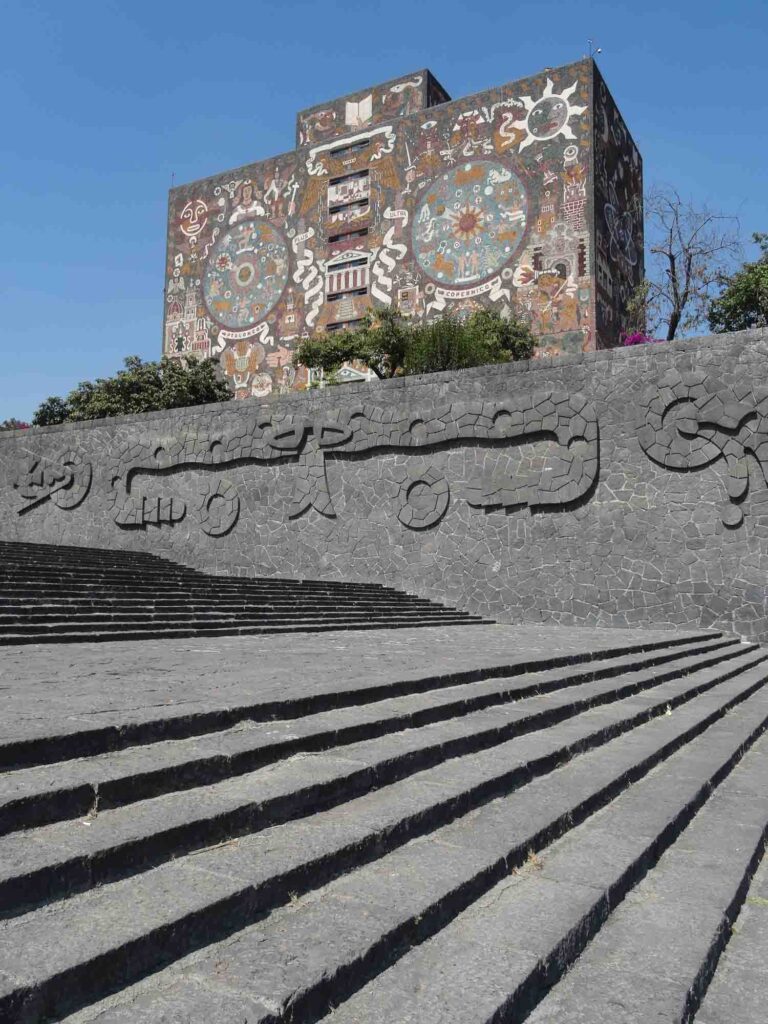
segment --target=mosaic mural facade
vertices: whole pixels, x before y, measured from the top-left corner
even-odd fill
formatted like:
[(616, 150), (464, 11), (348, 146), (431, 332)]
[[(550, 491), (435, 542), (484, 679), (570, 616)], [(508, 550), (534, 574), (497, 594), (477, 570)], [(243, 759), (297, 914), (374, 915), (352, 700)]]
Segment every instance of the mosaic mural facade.
[(626, 300), (643, 273), (641, 158), (593, 61), (585, 60), (453, 102), (427, 70), (299, 112), (295, 151), (170, 190), (163, 346), (168, 356), (217, 355), (238, 397), (260, 397), (305, 386), (306, 370), (292, 366), (292, 353), (301, 340), (316, 332), (337, 330), (357, 323), (371, 306), (396, 306), (409, 316), (425, 318), (489, 307), (527, 319), (538, 339), (537, 355), (590, 351), (618, 344)]

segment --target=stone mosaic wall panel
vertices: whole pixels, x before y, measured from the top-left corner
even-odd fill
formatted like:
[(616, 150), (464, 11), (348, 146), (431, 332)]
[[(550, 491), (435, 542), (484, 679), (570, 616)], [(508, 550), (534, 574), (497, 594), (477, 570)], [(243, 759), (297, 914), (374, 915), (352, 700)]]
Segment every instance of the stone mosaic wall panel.
[(169, 205), (164, 350), (169, 356), (217, 355), (239, 399), (286, 392), (306, 384), (306, 371), (292, 367), (292, 353), (304, 337), (354, 324), (372, 306), (397, 306), (410, 316), (427, 319), (446, 313), (463, 315), (483, 306), (528, 319), (539, 341), (537, 355), (583, 352), (617, 343), (624, 302), (642, 266), (642, 219), (635, 207), (641, 193), (640, 158), (592, 61), (586, 60), (452, 102), (427, 70), (300, 113), (297, 150), (171, 190)]
[(761, 384), (768, 350), (768, 331), (638, 347), (295, 394), (113, 420), (0, 434), (0, 538), (153, 552), (214, 573), (383, 582), (505, 622), (540, 621), (605, 625), (719, 626), (768, 643), (768, 389)]

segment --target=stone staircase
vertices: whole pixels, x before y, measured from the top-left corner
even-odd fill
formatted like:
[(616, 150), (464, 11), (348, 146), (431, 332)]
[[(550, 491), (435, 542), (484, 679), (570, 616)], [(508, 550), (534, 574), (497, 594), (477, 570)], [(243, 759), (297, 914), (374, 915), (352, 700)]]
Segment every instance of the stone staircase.
[(208, 575), (149, 554), (37, 544), (0, 542), (0, 644), (71, 642), (249, 634), (427, 626), (480, 622), (479, 618), (380, 585), (265, 578), (237, 578)]
[[(518, 658), (480, 672), (365, 680), (352, 690), (331, 682), (320, 692), (308, 667), (305, 693), (261, 700), (255, 685), (251, 703), (183, 714), (158, 706), (134, 721), (68, 723), (65, 729), (0, 742), (0, 1021), (114, 1024), (485, 1024), (528, 1020), (537, 1024), (619, 1024), (661, 1021), (723, 1022), (720, 959), (740, 912), (768, 903), (764, 853), (768, 815), (768, 651), (713, 632), (622, 635), (613, 648), (596, 643), (587, 629), (579, 652)], [(739, 937), (741, 962), (760, 963), (765, 996), (765, 935), (753, 922)], [(765, 1018), (741, 1014), (729, 1023), (756, 1024)]]

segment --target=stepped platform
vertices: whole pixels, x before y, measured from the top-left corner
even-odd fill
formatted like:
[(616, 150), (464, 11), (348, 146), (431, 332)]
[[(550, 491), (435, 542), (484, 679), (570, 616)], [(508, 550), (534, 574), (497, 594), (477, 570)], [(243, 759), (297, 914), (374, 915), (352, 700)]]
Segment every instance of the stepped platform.
[(768, 651), (719, 632), (444, 624), (415, 628), (4, 647), (0, 657), (0, 1021), (82, 1024), (494, 1024), (763, 1023), (768, 987), (764, 963), (768, 930), (768, 864), (764, 857), (768, 816)]
[(343, 629), (397, 628), (480, 622), (479, 618), (381, 585), (268, 578), (243, 578), (209, 575), (150, 554), (43, 544), (0, 542), (0, 645), (211, 636), (314, 632)]

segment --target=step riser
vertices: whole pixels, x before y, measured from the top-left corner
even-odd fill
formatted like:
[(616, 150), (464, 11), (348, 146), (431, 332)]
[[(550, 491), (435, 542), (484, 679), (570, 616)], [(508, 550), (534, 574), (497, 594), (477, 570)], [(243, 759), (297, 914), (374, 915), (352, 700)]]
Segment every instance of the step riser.
[[(396, 718), (368, 722), (280, 742), (225, 757), (219, 755), (175, 765), (142, 775), (100, 782), (97, 787), (86, 785), (52, 791), (38, 797), (21, 799), (0, 808), (0, 835), (87, 815), (97, 803), (99, 810), (111, 809), (169, 793), (209, 785), (250, 772), (298, 753), (319, 752), (409, 729), (416, 728), (541, 694), (551, 693), (588, 682), (611, 677), (613, 673), (609, 666), (599, 672), (575, 674), (570, 678), (522, 687), (503, 693), (489, 693), (455, 703), (424, 709)], [(679, 654), (671, 653), (648, 661), (644, 668), (649, 671), (648, 681), (636, 681), (588, 702), (588, 706), (595, 707), (639, 693), (682, 676), (678, 667), (651, 675), (652, 669), (676, 658)], [(707, 668), (742, 655), (742, 648), (724, 640), (719, 649), (710, 647), (697, 668)], [(573, 705), (566, 717), (584, 710), (585, 702)], [(545, 724), (554, 724), (554, 714)], [(686, 652), (693, 657), (699, 652)]]
[(98, 633), (114, 633), (117, 640), (124, 631), (132, 632), (203, 627), (235, 627), (279, 625), (294, 626), (306, 624), (310, 626), (332, 623), (382, 623), (443, 622), (447, 616), (454, 620), (460, 620), (459, 616), (450, 612), (414, 613), (381, 613), (346, 611), (311, 614), (307, 612), (297, 611), (293, 613), (227, 615), (153, 615), (144, 617), (91, 619), (66, 621), (57, 618), (51, 624), (22, 622), (0, 626), (0, 636), (20, 636), (42, 639), (53, 639), (76, 632), (86, 632), (90, 625)]
[(386, 699), (424, 693), (428, 691), (492, 679), (511, 678), (536, 672), (583, 666), (597, 660), (634, 656), (639, 658), (656, 651), (687, 651), (696, 640), (675, 638), (671, 634), (669, 640), (643, 644), (633, 647), (619, 646), (594, 653), (576, 653), (562, 656), (542, 657), (526, 662), (434, 675), (369, 687), (364, 690), (344, 690), (283, 701), (279, 700), (145, 722), (127, 724), (123, 727), (108, 726), (57, 736), (0, 744), (0, 770), (13, 770), (122, 750), (131, 746), (173, 739), (185, 739), (227, 729), (244, 721), (265, 722), (278, 719), (292, 719), (340, 708), (347, 708)]
[[(0, 884), (0, 917), (12, 917), (39, 904), (39, 893), (45, 893), (45, 902), (62, 899), (79, 892), (130, 876), (196, 850), (247, 835), (338, 805), (453, 758), (483, 751), (522, 734), (556, 724), (576, 714), (566, 707), (555, 714), (539, 713), (524, 721), (403, 754), (381, 765), (365, 766), (342, 777), (312, 785), (272, 800), (242, 806), (213, 818), (196, 821), (103, 851), (95, 858), (77, 857)], [(605, 728), (543, 759), (543, 768), (534, 761), (509, 773), (514, 785), (550, 770), (574, 755), (596, 747), (664, 713), (664, 707), (645, 709), (619, 723)], [(764, 675), (691, 728), (658, 749), (634, 769), (615, 782), (605, 802), (659, 763), (765, 685)], [(669, 704), (672, 709), (742, 672), (743, 668), (687, 691)], [(541, 836), (541, 844), (553, 841), (558, 835)]]
[(462, 626), (480, 625), (484, 622), (478, 618), (455, 615), (442, 617), (436, 622), (425, 622), (409, 620), (394, 624), (389, 620), (372, 626), (371, 621), (354, 624), (345, 621), (331, 626), (296, 626), (228, 627), (217, 629), (206, 627), (178, 630), (162, 630), (141, 632), (133, 629), (107, 633), (101, 631), (89, 633), (58, 634), (54, 636), (26, 636), (22, 634), (0, 635), (0, 645), (7, 646), (47, 643), (100, 643), (117, 640), (182, 640), (188, 637), (247, 636), (267, 635), (273, 633), (325, 633), (336, 630), (405, 629), (419, 629), (424, 627), (449, 625)]

